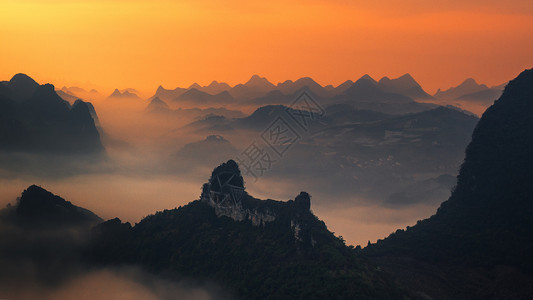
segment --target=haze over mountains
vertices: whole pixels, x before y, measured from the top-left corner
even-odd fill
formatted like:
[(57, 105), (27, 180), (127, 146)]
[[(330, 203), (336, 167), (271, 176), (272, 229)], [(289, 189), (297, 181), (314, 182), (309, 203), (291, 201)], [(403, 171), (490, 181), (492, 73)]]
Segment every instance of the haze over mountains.
[[(249, 195), (239, 165), (231, 159), (215, 168), (202, 188), (198, 199), (178, 208), (160, 211), (144, 218), (135, 225), (113, 218), (105, 222), (89, 211), (76, 206), (36, 186), (30, 186), (16, 203), (0, 211), (0, 237), (12, 247), (0, 246), (2, 267), (12, 271), (0, 285), (19, 284), (26, 286), (54, 282), (59, 289), (68, 284), (68, 278), (103, 268), (126, 266), (140, 268), (153, 279), (136, 283), (150, 291), (150, 283), (165, 280), (176, 284), (184, 281), (205, 291), (206, 299), (283, 299), (292, 298), (321, 299), (325, 298), (358, 299), (528, 299), (532, 293), (533, 273), (533, 225), (530, 181), (533, 176), (533, 124), (530, 117), (533, 112), (533, 70), (526, 70), (508, 84), (502, 96), (487, 111), (476, 126), (452, 194), (440, 207), (434, 215), (405, 230), (400, 229), (385, 239), (364, 248), (347, 246), (342, 237), (335, 236), (313, 212), (317, 199), (306, 192), (294, 193), (295, 197), (287, 201), (261, 200)], [(416, 125), (408, 128), (416, 132), (420, 125), (435, 126), (435, 115), (453, 115), (455, 122), (445, 122), (449, 127), (470, 116), (442, 107), (417, 114), (402, 116)], [(386, 121), (378, 126), (397, 126), (403, 123), (395, 116), (380, 115)], [(400, 145), (415, 137), (407, 134), (391, 143)], [(226, 143), (221, 136), (213, 136), (206, 139), (207, 143)], [(33, 222), (49, 224), (60, 220), (61, 226), (32, 226)], [(66, 235), (64, 229), (77, 227), (78, 236)], [(69, 264), (54, 264), (60, 257), (66, 257)], [(194, 153), (196, 144), (183, 148), (185, 152)], [(10, 297), (16, 297), (21, 292), (5, 289)], [(16, 266), (30, 266), (33, 273)]]
[[(533, 218), (533, 204), (531, 200), (532, 156), (533, 126), (530, 115), (533, 110), (533, 70), (526, 70), (508, 84), (501, 97), (484, 114), (473, 133), (471, 142), (466, 150), (466, 157), (457, 180), (457, 185), (449, 199), (442, 204), (435, 215), (418, 223), (404, 231), (400, 230), (385, 239), (366, 249), (367, 253), (382, 260), (382, 264), (398, 275), (404, 283), (432, 297), (455, 299), (460, 298), (505, 298), (526, 299), (532, 294), (531, 285), (533, 281)], [(419, 263), (406, 263), (413, 259)], [(452, 290), (443, 286), (453, 286)]]
[[(261, 171), (259, 181), (250, 183), (250, 189), (262, 197), (271, 185), (283, 178), (283, 186), (275, 190), (279, 198), (285, 197), (291, 184), (303, 182), (303, 188), (319, 196), (315, 202), (318, 209), (332, 214), (324, 219), (335, 220), (327, 203), (348, 205), (351, 209), (371, 205), (377, 210), (402, 211), (402, 216), (390, 221), (373, 220), (378, 225), (364, 237), (357, 237), (352, 229), (343, 232), (347, 239), (361, 243), (386, 235), (392, 228), (408, 224), (439, 203), (448, 194), (462, 159), (462, 152), (478, 119), (456, 107), (439, 105), (441, 100), (427, 94), (411, 76), (407, 74), (395, 79), (382, 78), (379, 82), (367, 75), (354, 82), (348, 81), (336, 87), (322, 87), (308, 77), (276, 84), (256, 75), (246, 83), (233, 87), (221, 82), (213, 82), (207, 86), (194, 85), (173, 90), (157, 89), (163, 97), (141, 98), (134, 89), (119, 89), (110, 94), (64, 86), (60, 91), (73, 108), (82, 94), (99, 96), (90, 103), (85, 102), (106, 154), (106, 161), (74, 158), (75, 151), (61, 146), (62, 152), (45, 153), (37, 149), (30, 159), (19, 152), (1, 158), (0, 169), (4, 178), (28, 177), (59, 186), (59, 181), (50, 182), (48, 173), (63, 176), (88, 176), (99, 181), (101, 176), (109, 177), (106, 183), (117, 198), (126, 197), (121, 189), (114, 186), (121, 182), (137, 185), (142, 177), (155, 187), (163, 184), (161, 191), (171, 188), (166, 182), (187, 182), (189, 195), (194, 194), (193, 189), (213, 165), (242, 155), (252, 144), (270, 152), (272, 162), (266, 172)], [(295, 102), (304, 90), (324, 112), (322, 116), (309, 121), (296, 143), (280, 158), (264, 140), (264, 133), (276, 118), (283, 118), (294, 129), (303, 128), (290, 116), (300, 114), (305, 107)], [(137, 220), (145, 214), (141, 210), (132, 208), (122, 215), (116, 207), (112, 207), (113, 213), (129, 220)], [(91, 181), (76, 181), (77, 190), (92, 193)], [(141, 204), (143, 191), (137, 191), (134, 197)], [(352, 224), (362, 225), (363, 221), (351, 217)], [(84, 138), (84, 134), (77, 134), (72, 140)], [(112, 94), (119, 97), (106, 98)]]

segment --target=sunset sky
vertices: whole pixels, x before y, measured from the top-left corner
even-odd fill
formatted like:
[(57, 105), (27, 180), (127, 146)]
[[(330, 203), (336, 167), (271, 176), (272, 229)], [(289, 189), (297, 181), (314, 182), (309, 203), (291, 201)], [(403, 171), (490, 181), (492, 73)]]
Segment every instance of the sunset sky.
[(135, 87), (150, 95), (161, 84), (165, 87), (187, 86), (194, 82), (206, 84), (215, 79), (232, 85), (243, 82), (256, 73), (274, 82), (309, 76), (321, 83), (338, 85), (347, 79), (356, 79), (366, 73), (377, 79), (383, 76), (396, 77), (409, 72), (430, 92), (455, 85), (468, 76), (493, 86), (513, 78), (523, 69), (533, 67), (533, 0), (485, 1), (447, 0), (443, 1), (407, 0), (364, 1), (328, 0), (215, 1), (211, 0), (181, 1), (160, 0), (144, 1), (122, 0), (4, 0), (0, 3), (0, 79), (5, 80), (20, 72), (30, 75), (41, 83), (50, 82), (59, 86), (74, 85), (106, 91), (115, 88)]

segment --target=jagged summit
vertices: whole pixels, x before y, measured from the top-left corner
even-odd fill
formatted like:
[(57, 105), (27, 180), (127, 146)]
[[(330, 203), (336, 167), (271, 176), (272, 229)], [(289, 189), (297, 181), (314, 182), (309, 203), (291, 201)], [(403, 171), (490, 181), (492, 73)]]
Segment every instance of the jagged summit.
[(118, 97), (122, 96), (122, 93), (117, 89), (116, 88), (110, 96), (111, 97)]
[(176, 209), (162, 211), (145, 218), (133, 227), (116, 219), (101, 224), (94, 231), (91, 254), (95, 263), (108, 262), (130, 265), (137, 264), (148, 269), (178, 277), (183, 276), (211, 280), (227, 288), (239, 299), (291, 299), (300, 297), (307, 299), (401, 299), (404, 293), (365, 260), (354, 255), (353, 250), (346, 246), (341, 238), (335, 237), (319, 219), (309, 210), (310, 196), (303, 191), (292, 201), (259, 200), (244, 193), (244, 183), (238, 164), (232, 159), (215, 168), (208, 183), (204, 185), (202, 198)]
[(256, 226), (275, 221), (280, 217), (286, 215), (293, 216), (292, 223), (298, 223), (298, 218), (299, 212), (306, 213), (310, 213), (310, 196), (307, 192), (302, 192), (293, 200), (287, 202), (271, 200), (261, 200), (254, 198), (246, 193), (244, 185), (244, 181), (238, 164), (233, 160), (229, 160), (214, 169), (208, 182), (204, 185), (202, 190), (201, 201), (214, 208), (217, 216), (224, 216), (229, 217), (237, 221), (249, 220)]

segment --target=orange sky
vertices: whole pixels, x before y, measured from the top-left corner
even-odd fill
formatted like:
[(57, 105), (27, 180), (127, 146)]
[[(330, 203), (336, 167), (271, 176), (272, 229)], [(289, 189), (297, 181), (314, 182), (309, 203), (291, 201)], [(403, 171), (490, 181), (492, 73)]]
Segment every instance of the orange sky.
[(376, 79), (386, 75), (394, 77), (410, 72), (431, 94), (438, 88), (456, 85), (468, 76), (490, 85), (499, 84), (514, 77), (523, 69), (533, 67), (533, 0), (497, 0), (445, 1), (399, 0), (366, 1), (330, 0), (272, 0), (268, 1), (160, 0), (1, 0), (0, 8), (0, 79), (6, 80), (18, 72), (26, 73), (41, 82), (97, 88), (106, 91), (113, 88), (136, 87), (150, 96), (160, 83), (166, 87), (187, 86), (194, 82), (207, 85), (213, 79), (234, 84), (245, 81), (255, 72), (275, 82), (309, 75), (322, 84), (338, 84), (347, 79), (356, 79), (367, 72)]

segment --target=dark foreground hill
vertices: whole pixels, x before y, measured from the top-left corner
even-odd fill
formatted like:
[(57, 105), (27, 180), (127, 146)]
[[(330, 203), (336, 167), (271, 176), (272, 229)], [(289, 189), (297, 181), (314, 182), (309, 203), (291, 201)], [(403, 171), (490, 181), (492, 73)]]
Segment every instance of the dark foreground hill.
[(37, 186), (33, 185), (24, 191), (16, 203), (0, 210), (0, 297), (8, 299), (31, 299), (31, 296), (24, 296), (24, 291), (53, 288), (60, 283), (70, 279), (82, 270), (82, 249), (86, 247), (87, 237), (91, 227), (103, 221), (98, 216), (86, 209), (77, 206)]
[(533, 290), (533, 138), (533, 70), (527, 70), (509, 83), (502, 95), (484, 114), (473, 133), (472, 140), (466, 151), (466, 157), (459, 174), (457, 185), (448, 201), (444, 202), (435, 215), (404, 231), (400, 230), (385, 239), (365, 249), (365, 255), (373, 257), (411, 288), (429, 297), (436, 299), (478, 298), (532, 299)]
[(363, 259), (356, 256), (353, 248), (347, 247), (342, 240), (334, 236), (310, 210), (310, 196), (303, 192), (293, 200), (287, 202), (254, 199), (245, 192), (239, 169), (235, 161), (229, 161), (214, 170), (210, 182), (204, 185), (201, 199), (177, 209), (162, 211), (146, 218), (133, 227), (116, 219), (104, 223), (95, 228), (89, 252), (93, 262), (105, 264), (140, 264), (149, 271), (178, 278), (182, 276), (215, 282), (225, 287), (241, 299), (397, 299), (404, 295), (387, 277)]

